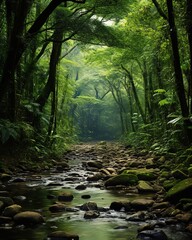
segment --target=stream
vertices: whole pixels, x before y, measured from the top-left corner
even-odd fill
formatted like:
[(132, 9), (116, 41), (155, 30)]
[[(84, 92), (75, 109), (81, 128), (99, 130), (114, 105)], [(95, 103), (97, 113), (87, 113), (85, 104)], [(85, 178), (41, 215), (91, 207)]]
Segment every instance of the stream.
[[(33, 227), (15, 226), (13, 227), (8, 224), (4, 226), (0, 226), (0, 240), (48, 240), (47, 235), (52, 232), (60, 230), (77, 234), (80, 240), (137, 240), (137, 228), (145, 222), (140, 221), (132, 221), (126, 220), (129, 214), (123, 211), (118, 212), (110, 209), (110, 204), (115, 201), (123, 201), (141, 198), (140, 194), (131, 193), (121, 189), (105, 189), (102, 185), (100, 181), (87, 181), (87, 177), (93, 172), (91, 170), (84, 167), (84, 161), (89, 160), (89, 157), (94, 160), (94, 155), (79, 153), (77, 149), (76, 152), (71, 154), (65, 159), (70, 166), (70, 170), (64, 171), (60, 171), (56, 169), (39, 174), (22, 173), (12, 179), (4, 188), (14, 196), (15, 202), (21, 205), (23, 210), (39, 211), (47, 221), (44, 224)], [(182, 224), (172, 225), (159, 228), (164, 231), (170, 240), (188, 240), (192, 239), (192, 235), (184, 231)], [(57, 196), (64, 191), (72, 193), (74, 197), (72, 201), (66, 203), (68, 207), (69, 211), (58, 212), (54, 213), (50, 212), (49, 207), (57, 201)], [(80, 210), (80, 206), (88, 201), (92, 201), (96, 203), (100, 210), (100, 217), (93, 219), (84, 219), (84, 211)], [(83, 190), (76, 190), (77, 186), (81, 184), (87, 187)], [(151, 197), (151, 194), (142, 194), (142, 197)], [(87, 200), (81, 196), (90, 196)], [(164, 219), (158, 219), (158, 221), (164, 221)]]

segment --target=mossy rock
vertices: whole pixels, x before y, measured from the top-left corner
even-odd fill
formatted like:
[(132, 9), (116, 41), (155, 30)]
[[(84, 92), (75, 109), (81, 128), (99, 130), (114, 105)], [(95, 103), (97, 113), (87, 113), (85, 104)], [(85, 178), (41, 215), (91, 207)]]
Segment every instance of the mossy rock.
[(139, 168), (141, 169), (125, 170), (124, 169), (123, 174), (135, 174), (138, 178), (139, 180), (150, 181), (157, 179), (157, 175), (156, 171), (152, 170), (154, 169)]
[(122, 185), (126, 186), (135, 185), (138, 183), (138, 177), (134, 174), (121, 174), (110, 178), (105, 182), (105, 186), (107, 187), (112, 186)]
[(166, 191), (168, 191), (170, 189), (180, 181), (174, 179), (172, 180), (166, 180), (163, 182), (163, 186)]
[(185, 179), (179, 182), (168, 191), (166, 195), (165, 199), (171, 202), (176, 203), (182, 198), (192, 198), (192, 178), (187, 178), (189, 179)]

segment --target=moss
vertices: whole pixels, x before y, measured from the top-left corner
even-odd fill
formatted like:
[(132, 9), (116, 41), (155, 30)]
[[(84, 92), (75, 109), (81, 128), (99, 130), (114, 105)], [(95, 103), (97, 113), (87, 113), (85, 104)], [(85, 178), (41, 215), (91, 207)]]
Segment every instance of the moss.
[(167, 192), (166, 197), (165, 199), (172, 202), (177, 202), (182, 198), (192, 198), (192, 178), (188, 178), (188, 179), (183, 180), (178, 183), (174, 186)]
[(124, 169), (123, 174), (135, 174), (138, 178), (140, 180), (149, 181), (154, 180), (158, 177), (157, 176), (156, 172), (152, 169), (140, 168), (141, 169), (129, 170), (125, 170)]
[(116, 176), (115, 176), (109, 179), (105, 182), (105, 185), (106, 187), (111, 186), (123, 185), (125, 186), (136, 185), (138, 182), (138, 177), (134, 174), (121, 174)]

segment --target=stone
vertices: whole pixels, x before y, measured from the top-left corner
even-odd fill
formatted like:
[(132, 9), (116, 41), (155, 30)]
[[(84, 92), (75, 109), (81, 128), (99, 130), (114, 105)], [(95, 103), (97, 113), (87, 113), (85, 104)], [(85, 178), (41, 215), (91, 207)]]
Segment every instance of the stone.
[(74, 188), (77, 190), (84, 190), (88, 187), (86, 185), (82, 184), (79, 185)]
[(139, 180), (150, 181), (157, 179), (157, 170), (151, 169), (141, 168), (137, 168), (139, 169), (124, 170), (123, 173), (129, 174), (133, 174), (137, 175), (137, 176)]
[(72, 193), (67, 192), (63, 192), (62, 194), (58, 196), (58, 200), (60, 201), (67, 202), (71, 202), (72, 201), (74, 197)]
[(94, 211), (90, 210), (91, 211), (86, 211), (84, 215), (84, 218), (87, 219), (91, 219), (96, 218), (100, 216), (100, 213), (98, 211)]
[(100, 169), (103, 167), (101, 162), (99, 161), (88, 161), (87, 164), (88, 167)]
[(93, 210), (94, 211), (98, 210), (98, 207), (96, 203), (94, 202), (89, 202), (85, 203), (81, 206), (80, 207), (81, 210), (86, 211)]
[(165, 200), (169, 201), (173, 203), (177, 203), (181, 198), (192, 198), (192, 178), (187, 178), (189, 179), (185, 179), (179, 182), (168, 191), (165, 197)]
[(34, 226), (32, 225), (42, 224), (44, 221), (45, 223), (44, 219), (41, 214), (36, 212), (30, 211), (26, 211), (19, 213), (14, 216), (13, 219), (17, 225)]
[(118, 201), (115, 201), (111, 203), (110, 208), (111, 209), (116, 211), (120, 211), (123, 207), (123, 203), (120, 201), (116, 202)]
[(154, 192), (154, 191), (153, 187), (149, 185), (146, 181), (140, 180), (137, 187), (140, 193), (150, 192)]
[(170, 204), (169, 202), (161, 202), (159, 203), (154, 203), (152, 207), (154, 209), (162, 209), (167, 208), (171, 205)]
[(147, 231), (143, 231), (139, 233), (138, 232), (137, 238), (141, 240), (168, 240), (168, 238), (165, 233), (161, 230), (145, 230)]
[(131, 207), (137, 210), (143, 210), (147, 209), (153, 205), (154, 204), (154, 200), (148, 199), (136, 199), (131, 202)]
[(192, 220), (192, 214), (188, 212), (184, 213), (181, 213), (176, 215), (176, 219), (178, 219), (180, 221), (187, 223), (191, 220)]
[(12, 205), (11, 205), (5, 208), (2, 214), (3, 216), (8, 217), (12, 217), (18, 213), (21, 212), (22, 208), (20, 205), (14, 204)]
[(92, 197), (88, 194), (85, 194), (80, 197), (83, 199), (90, 199)]
[(69, 233), (62, 231), (56, 231), (54, 232), (53, 232), (48, 235), (48, 239), (51, 240), (79, 240), (79, 236), (75, 234), (71, 233)]
[(131, 215), (126, 218), (127, 221), (137, 221), (135, 222), (140, 221), (144, 221), (146, 216), (145, 212), (141, 211), (139, 211)]
[(4, 207), (9, 206), (14, 204), (13, 199), (9, 197), (1, 197), (0, 195), (0, 200), (2, 203), (3, 201)]
[(49, 207), (50, 212), (54, 212), (53, 213), (57, 212), (61, 212), (66, 210), (66, 205), (65, 205), (61, 203), (55, 203), (57, 204), (53, 204), (53, 205)]
[(138, 183), (138, 179), (136, 175), (134, 174), (122, 174), (118, 175), (108, 179), (105, 183), (105, 185), (106, 187), (113, 186), (123, 185), (124, 186), (136, 185)]

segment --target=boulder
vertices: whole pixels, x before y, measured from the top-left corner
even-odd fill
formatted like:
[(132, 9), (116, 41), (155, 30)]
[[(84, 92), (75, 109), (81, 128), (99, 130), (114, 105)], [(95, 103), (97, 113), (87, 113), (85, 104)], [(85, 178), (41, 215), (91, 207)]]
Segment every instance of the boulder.
[(12, 217), (18, 213), (21, 212), (22, 207), (20, 205), (14, 204), (12, 205), (11, 205), (5, 208), (2, 214), (3, 216), (8, 217)]
[(79, 185), (74, 188), (77, 190), (84, 190), (88, 187), (86, 185), (82, 184)]
[(71, 233), (67, 233), (63, 231), (56, 231), (54, 232), (53, 232), (48, 235), (48, 239), (53, 240), (79, 240), (79, 236), (75, 234)]
[(165, 199), (171, 202), (176, 203), (182, 198), (192, 198), (192, 178), (187, 178), (189, 179), (185, 179), (179, 182), (168, 191), (166, 195)]
[(27, 226), (32, 226), (38, 224), (40, 224), (44, 222), (44, 219), (40, 213), (29, 211), (24, 211), (26, 212), (22, 212), (15, 215), (13, 219), (17, 225), (22, 225), (20, 224)]
[(125, 186), (136, 185), (138, 183), (138, 179), (136, 175), (134, 174), (121, 174), (110, 178), (105, 182), (105, 186), (107, 187), (112, 186), (124, 185)]
[(126, 211), (129, 211), (130, 209), (130, 202), (128, 201), (117, 201), (119, 202), (115, 201), (111, 203), (110, 208), (111, 209), (117, 211), (119, 211), (123, 209)]

